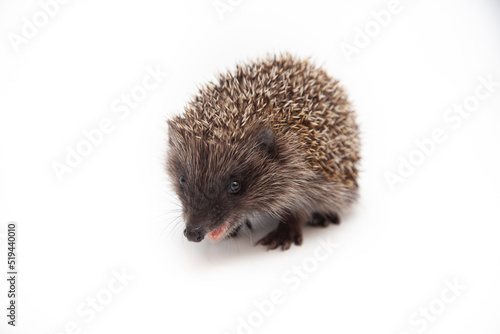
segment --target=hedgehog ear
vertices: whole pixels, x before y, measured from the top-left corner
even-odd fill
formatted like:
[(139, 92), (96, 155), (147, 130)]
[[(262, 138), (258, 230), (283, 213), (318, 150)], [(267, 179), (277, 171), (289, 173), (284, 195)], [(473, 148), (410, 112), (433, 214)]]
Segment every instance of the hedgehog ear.
[(271, 155), (274, 153), (275, 149), (275, 135), (272, 129), (268, 128), (264, 128), (259, 130), (256, 137), (257, 141), (257, 145), (259, 149), (266, 153)]

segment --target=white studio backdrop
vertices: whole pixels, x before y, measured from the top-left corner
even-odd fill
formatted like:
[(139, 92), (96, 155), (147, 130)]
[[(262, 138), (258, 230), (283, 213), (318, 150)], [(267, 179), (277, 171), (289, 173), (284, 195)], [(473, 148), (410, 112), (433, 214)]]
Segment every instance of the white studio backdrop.
[[(456, 333), (498, 334), (500, 330), (500, 157), (500, 2), (492, 0), (277, 1), (216, 0), (198, 1), (142, 1), (13, 0), (0, 2), (0, 306), (0, 334), (152, 333)], [(324, 229), (304, 228), (304, 245), (282, 252), (252, 246), (267, 230), (220, 243), (189, 243), (182, 234), (179, 203), (167, 183), (165, 171), (166, 118), (181, 111), (198, 86), (239, 61), (283, 51), (311, 58), (344, 84), (357, 111), (362, 130), (363, 151), (360, 202), (342, 224)], [(16, 247), (17, 268), (16, 327), (8, 325), (7, 223), (17, 222)]]

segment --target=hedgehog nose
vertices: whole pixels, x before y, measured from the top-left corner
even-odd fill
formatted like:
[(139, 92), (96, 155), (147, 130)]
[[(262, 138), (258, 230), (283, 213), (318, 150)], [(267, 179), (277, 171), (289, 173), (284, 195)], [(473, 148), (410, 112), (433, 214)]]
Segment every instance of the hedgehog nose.
[(197, 227), (188, 227), (184, 230), (184, 234), (189, 241), (198, 242), (202, 241), (204, 238), (204, 234), (201, 228)]

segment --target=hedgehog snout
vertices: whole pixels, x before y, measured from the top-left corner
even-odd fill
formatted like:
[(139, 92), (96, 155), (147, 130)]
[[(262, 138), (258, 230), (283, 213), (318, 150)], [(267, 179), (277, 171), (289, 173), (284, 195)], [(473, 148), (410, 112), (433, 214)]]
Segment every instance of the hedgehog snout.
[(185, 230), (184, 229), (184, 234), (189, 241), (197, 242), (201, 242), (204, 238), (205, 234), (205, 232), (202, 227), (187, 226)]

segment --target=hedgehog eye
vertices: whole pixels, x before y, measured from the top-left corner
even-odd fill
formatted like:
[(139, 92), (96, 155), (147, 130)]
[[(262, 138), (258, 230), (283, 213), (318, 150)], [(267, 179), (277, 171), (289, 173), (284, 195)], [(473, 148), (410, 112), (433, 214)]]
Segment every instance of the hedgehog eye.
[(229, 190), (231, 194), (235, 194), (239, 192), (241, 188), (241, 184), (239, 180), (234, 180), (236, 179), (232, 180), (231, 179)]
[(186, 185), (186, 178), (183, 176), (182, 175), (179, 179), (179, 182), (182, 187), (185, 187)]

